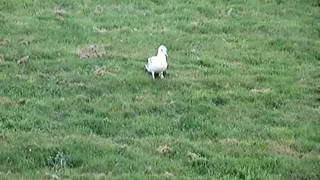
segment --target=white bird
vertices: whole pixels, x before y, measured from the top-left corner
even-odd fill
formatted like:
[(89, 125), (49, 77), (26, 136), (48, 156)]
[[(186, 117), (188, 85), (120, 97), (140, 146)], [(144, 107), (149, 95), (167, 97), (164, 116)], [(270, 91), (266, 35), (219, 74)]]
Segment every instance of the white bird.
[(159, 73), (159, 75), (161, 79), (164, 78), (164, 75), (163, 75), (166, 70), (168, 66), (167, 59), (168, 54), (167, 53), (167, 49), (164, 45), (160, 45), (162, 46), (159, 46), (158, 51), (156, 56), (149, 57), (146, 65), (145, 66), (146, 70), (152, 74), (153, 79), (155, 79), (155, 73)]

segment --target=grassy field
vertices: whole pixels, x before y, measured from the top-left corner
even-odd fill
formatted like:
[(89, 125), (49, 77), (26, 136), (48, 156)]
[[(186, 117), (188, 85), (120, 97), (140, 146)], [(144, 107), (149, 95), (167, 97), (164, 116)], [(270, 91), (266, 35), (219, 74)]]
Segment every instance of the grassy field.
[[(320, 3), (316, 0), (194, 0), (55, 0), (51, 1), (31, 0), (0, 0), (0, 179), (195, 179), (320, 179)], [(143, 68), (148, 56), (154, 55), (160, 43), (168, 47), (170, 68), (165, 79), (152, 80), (151, 76), (145, 73)]]

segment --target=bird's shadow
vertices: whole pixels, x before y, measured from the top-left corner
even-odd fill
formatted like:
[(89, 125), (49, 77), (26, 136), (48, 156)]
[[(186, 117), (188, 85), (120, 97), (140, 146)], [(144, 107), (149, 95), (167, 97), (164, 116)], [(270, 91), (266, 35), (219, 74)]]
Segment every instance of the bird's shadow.
[[(164, 70), (163, 75), (165, 78), (170, 76), (170, 75), (166, 70), (165, 72)], [(155, 78), (160, 78), (160, 73), (155, 73)], [(146, 74), (147, 73), (151, 76), (152, 73), (147, 71), (146, 67), (144, 70)]]

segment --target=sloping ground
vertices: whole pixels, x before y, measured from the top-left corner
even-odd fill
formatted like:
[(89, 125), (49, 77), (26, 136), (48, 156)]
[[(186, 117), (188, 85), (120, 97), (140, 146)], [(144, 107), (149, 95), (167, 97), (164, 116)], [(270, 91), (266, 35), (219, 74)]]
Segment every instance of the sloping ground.
[[(267, 179), (320, 179), (320, 8), (318, 2), (309, 0), (284, 1), (278, 0), (216, 1), (152, 0), (94, 1), (58, 0), (52, 1), (24, 0), (0, 1), (0, 179), (144, 179), (182, 178)], [(153, 80), (144, 72), (143, 67), (147, 57), (154, 54), (158, 46), (163, 43), (168, 46), (170, 67), (167, 78)]]

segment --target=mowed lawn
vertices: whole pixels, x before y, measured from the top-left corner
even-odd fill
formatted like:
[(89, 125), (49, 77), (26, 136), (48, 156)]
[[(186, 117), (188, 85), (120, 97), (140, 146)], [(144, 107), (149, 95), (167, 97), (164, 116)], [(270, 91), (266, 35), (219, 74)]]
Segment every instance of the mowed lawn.
[[(316, 0), (141, 0), (54, 0), (50, 1), (32, 0), (0, 0), (0, 179), (200, 179), (320, 179), (320, 3)], [(148, 56), (154, 55), (160, 44), (167, 45), (170, 63), (166, 78), (153, 80), (143, 69)]]

